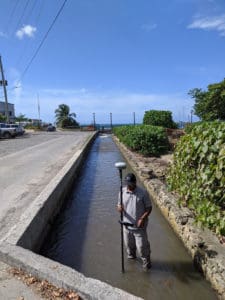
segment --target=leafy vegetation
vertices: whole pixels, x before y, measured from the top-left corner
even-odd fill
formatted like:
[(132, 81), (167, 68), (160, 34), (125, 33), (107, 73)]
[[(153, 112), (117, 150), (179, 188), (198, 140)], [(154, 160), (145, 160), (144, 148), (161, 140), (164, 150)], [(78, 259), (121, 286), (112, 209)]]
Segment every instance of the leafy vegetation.
[(183, 136), (177, 145), (174, 155), (174, 161), (168, 172), (167, 181), (170, 189), (178, 192), (181, 198), (181, 204), (187, 206), (193, 210), (195, 214), (197, 222), (213, 230), (218, 234), (225, 235), (225, 122), (214, 121), (216, 122), (205, 122), (193, 127), (190, 133)]
[(55, 111), (56, 122), (57, 126), (64, 128), (71, 127), (76, 127), (79, 125), (75, 119), (76, 115), (75, 113), (70, 113), (70, 108), (68, 105), (64, 104), (60, 104), (58, 108)]
[(19, 114), (19, 115), (15, 117), (15, 122), (25, 122), (30, 120), (23, 114)]
[(151, 110), (147, 111), (146, 110), (143, 120), (143, 124), (147, 125), (160, 126), (167, 128), (177, 128), (177, 124), (173, 121), (172, 117), (172, 113), (169, 111)]
[(113, 131), (114, 133), (119, 139), (122, 142), (132, 150), (140, 153), (145, 155), (154, 156), (158, 156), (168, 151), (169, 147), (169, 144), (167, 136), (163, 127), (147, 125), (138, 125), (134, 126), (132, 125), (123, 126), (114, 128)]
[(195, 114), (199, 117), (204, 121), (225, 120), (225, 79), (221, 82), (217, 83), (208, 85), (208, 90), (206, 91), (200, 90), (202, 89), (197, 88), (190, 90), (188, 94), (193, 98), (195, 99), (195, 104), (194, 106)]
[(0, 122), (5, 122), (6, 120), (6, 116), (4, 116), (4, 115), (0, 113)]
[(184, 129), (185, 133), (187, 134), (191, 133), (191, 132), (195, 126), (198, 126), (204, 122), (201, 121), (197, 121), (199, 122), (189, 123), (187, 124)]

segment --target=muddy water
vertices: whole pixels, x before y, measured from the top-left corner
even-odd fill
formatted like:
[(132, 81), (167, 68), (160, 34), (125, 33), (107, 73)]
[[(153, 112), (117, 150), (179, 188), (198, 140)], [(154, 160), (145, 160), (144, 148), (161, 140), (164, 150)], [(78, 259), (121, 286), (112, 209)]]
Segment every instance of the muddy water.
[[(64, 210), (57, 219), (54, 225), (54, 230), (48, 238), (48, 242), (42, 250), (42, 254), (52, 259), (74, 268), (89, 277), (99, 279), (143, 298), (152, 300), (165, 299), (186, 299), (211, 300), (217, 298), (209, 284), (194, 268), (190, 257), (181, 242), (176, 236), (157, 208), (155, 206), (149, 220), (148, 232), (151, 245), (153, 266), (147, 273), (142, 270), (140, 261), (127, 261), (125, 255), (125, 273), (121, 274), (120, 235), (120, 226), (118, 222), (119, 216), (115, 208), (120, 183), (118, 171), (114, 167), (114, 162), (124, 160), (110, 136), (100, 136), (95, 142), (89, 154), (69, 200)], [(130, 171), (128, 167), (123, 175)]]

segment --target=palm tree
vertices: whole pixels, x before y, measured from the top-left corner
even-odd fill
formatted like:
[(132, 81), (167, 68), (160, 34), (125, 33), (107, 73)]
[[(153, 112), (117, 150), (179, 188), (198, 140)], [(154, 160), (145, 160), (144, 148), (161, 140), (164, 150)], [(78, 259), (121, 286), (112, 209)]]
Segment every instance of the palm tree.
[(57, 127), (58, 126), (63, 128), (68, 127), (75, 127), (79, 125), (75, 119), (76, 115), (75, 113), (70, 113), (70, 108), (68, 105), (64, 104), (60, 104), (58, 108), (55, 111), (55, 115)]

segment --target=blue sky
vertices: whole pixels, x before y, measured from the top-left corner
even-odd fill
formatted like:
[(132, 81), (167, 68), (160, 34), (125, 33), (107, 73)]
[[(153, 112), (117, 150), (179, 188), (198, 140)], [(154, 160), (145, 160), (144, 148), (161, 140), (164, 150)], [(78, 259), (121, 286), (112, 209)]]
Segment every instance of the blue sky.
[[(136, 116), (136, 122), (142, 122), (145, 111), (150, 109), (171, 110), (175, 121), (190, 121), (190, 112), (194, 103), (188, 94), (189, 90), (196, 87), (206, 89), (209, 84), (223, 80), (225, 76), (225, 0), (68, 0), (35, 58), (27, 69), (29, 63), (65, 0), (1, 0), (0, 21), (0, 53), (4, 66), (5, 76), (8, 81), (8, 101), (15, 104), (16, 114), (22, 113), (31, 118), (38, 118), (37, 100), (39, 96), (41, 120), (54, 123), (54, 112), (60, 103), (68, 104), (72, 112), (76, 112), (78, 123), (91, 123), (95, 112), (96, 123), (108, 123), (112, 112), (113, 123), (127, 123), (133, 121), (133, 111)], [(3, 93), (1, 89), (0, 96), (2, 101)]]

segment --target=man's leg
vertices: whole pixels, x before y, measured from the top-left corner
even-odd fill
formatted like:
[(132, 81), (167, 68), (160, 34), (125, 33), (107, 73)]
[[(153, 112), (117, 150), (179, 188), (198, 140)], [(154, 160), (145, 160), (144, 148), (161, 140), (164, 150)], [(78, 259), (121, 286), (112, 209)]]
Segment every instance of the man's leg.
[(125, 226), (124, 228), (124, 242), (126, 247), (127, 253), (127, 257), (131, 259), (137, 258), (136, 257), (136, 249), (135, 238), (132, 232), (133, 231), (128, 230)]
[(134, 233), (136, 242), (137, 249), (141, 257), (143, 264), (143, 268), (148, 269), (151, 267), (151, 263), (150, 254), (151, 256), (150, 242), (149, 244), (147, 233), (145, 229), (141, 229)]

